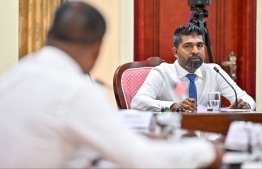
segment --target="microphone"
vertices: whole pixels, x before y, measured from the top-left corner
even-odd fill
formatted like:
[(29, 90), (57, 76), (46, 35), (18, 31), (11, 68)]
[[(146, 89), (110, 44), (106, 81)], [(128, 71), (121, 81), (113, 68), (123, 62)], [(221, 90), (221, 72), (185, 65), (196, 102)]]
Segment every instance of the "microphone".
[(235, 100), (236, 98), (235, 105), (235, 109), (239, 109), (238, 108), (237, 95), (235, 89), (234, 88), (226, 79), (219, 71), (218, 68), (214, 67), (214, 70), (223, 77), (223, 78), (231, 87), (234, 91), (235, 95)]

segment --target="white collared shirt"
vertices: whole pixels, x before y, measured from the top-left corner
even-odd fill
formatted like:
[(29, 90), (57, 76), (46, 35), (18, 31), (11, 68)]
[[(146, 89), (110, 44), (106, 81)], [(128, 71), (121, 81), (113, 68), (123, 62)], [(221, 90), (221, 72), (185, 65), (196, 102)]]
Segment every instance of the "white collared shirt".
[(62, 51), (56, 48), (49, 46), (45, 46), (40, 51), (24, 58), (17, 67), (8, 72), (3, 78), (0, 85), (0, 168), (84, 168), (88, 166), (91, 160), (96, 158), (98, 155), (117, 164), (122, 168), (202, 168), (210, 165), (215, 158), (215, 153), (214, 148), (211, 143), (202, 140), (194, 139), (189, 139), (175, 143), (168, 141), (152, 141), (138, 134), (127, 128), (123, 122), (119, 119), (111, 102), (104, 94), (102, 89), (94, 84), (87, 76), (83, 74), (79, 66), (72, 58)]
[[(151, 70), (144, 83), (137, 93), (133, 98), (131, 104), (132, 109), (159, 111), (164, 107), (169, 107), (176, 102), (180, 102), (189, 97), (189, 92), (188, 88), (184, 94), (178, 95), (175, 91), (176, 85), (180, 82), (184, 82), (188, 86), (190, 82), (186, 76), (189, 72), (180, 66), (177, 60), (173, 64), (163, 63), (160, 65), (155, 67)], [(195, 82), (197, 90), (197, 98), (198, 104), (202, 105), (207, 106), (207, 93), (213, 90), (218, 91), (227, 99), (232, 103), (235, 101), (235, 94), (233, 90), (230, 86), (213, 68), (216, 67), (220, 70), (220, 72), (229, 82), (235, 89), (237, 94), (238, 99), (241, 99), (246, 102), (250, 105), (252, 110), (256, 109), (255, 108), (255, 101), (233, 81), (230, 77), (219, 65), (211, 63), (209, 64), (203, 63), (200, 68), (195, 71), (196, 76)]]

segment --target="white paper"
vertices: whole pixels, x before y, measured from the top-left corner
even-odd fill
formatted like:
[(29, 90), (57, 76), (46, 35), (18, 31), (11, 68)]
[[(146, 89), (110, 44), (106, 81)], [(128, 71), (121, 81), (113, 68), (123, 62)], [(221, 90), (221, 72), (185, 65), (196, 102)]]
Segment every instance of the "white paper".
[(249, 112), (252, 110), (248, 109), (231, 109), (227, 107), (223, 108), (221, 108), (221, 111), (226, 112)]
[(128, 127), (141, 131), (146, 131), (144, 132), (150, 131), (155, 129), (156, 125), (155, 121), (153, 117), (153, 112), (148, 112), (133, 110), (123, 110), (118, 113), (120, 117)]
[(248, 109), (231, 109), (228, 107), (224, 107), (219, 110), (221, 111), (207, 111), (207, 107), (199, 104), (197, 107), (197, 112), (200, 113), (205, 113), (209, 112), (209, 113), (213, 112), (211, 113), (227, 112), (249, 112), (252, 110)]
[(233, 122), (232, 122), (229, 128), (225, 142), (225, 146), (230, 149), (235, 150), (242, 150), (240, 151), (248, 150), (248, 144), (252, 144), (250, 143), (251, 139), (251, 131), (250, 129), (246, 127), (246, 122), (242, 121), (235, 121)]
[(251, 155), (247, 152), (227, 152), (223, 155), (222, 162), (224, 164), (240, 164), (244, 162), (245, 161), (249, 160)]
[(207, 107), (202, 105), (198, 104), (197, 109), (198, 114), (200, 112), (207, 112)]
[(197, 109), (197, 113), (219, 113), (219, 111), (207, 111), (207, 107), (202, 105), (198, 104)]

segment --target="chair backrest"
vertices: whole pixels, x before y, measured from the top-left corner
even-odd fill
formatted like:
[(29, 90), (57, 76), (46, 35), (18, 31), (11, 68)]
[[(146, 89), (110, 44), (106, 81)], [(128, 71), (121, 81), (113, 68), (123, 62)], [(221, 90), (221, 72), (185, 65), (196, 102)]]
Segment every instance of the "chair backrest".
[(144, 61), (129, 62), (119, 66), (116, 70), (113, 78), (113, 82), (114, 92), (117, 104), (120, 109), (130, 109), (131, 107), (131, 100), (142, 85), (146, 78), (150, 70), (154, 67), (159, 65), (165, 61), (158, 57), (151, 57)]

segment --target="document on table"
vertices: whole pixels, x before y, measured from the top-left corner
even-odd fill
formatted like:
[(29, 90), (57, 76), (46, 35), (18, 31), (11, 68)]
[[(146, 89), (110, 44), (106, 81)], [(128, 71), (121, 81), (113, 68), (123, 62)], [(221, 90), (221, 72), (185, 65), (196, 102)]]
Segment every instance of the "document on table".
[(198, 104), (197, 109), (197, 113), (208, 113), (206, 112), (215, 113), (219, 113), (219, 111), (207, 111), (207, 107), (202, 105)]
[[(213, 113), (226, 112), (249, 112), (252, 110), (248, 109), (231, 109), (228, 107), (224, 107), (219, 111), (209, 111)], [(207, 109), (207, 107), (199, 104), (197, 107), (197, 113), (204, 113), (208, 112)]]
[(139, 131), (148, 132), (155, 130), (156, 126), (156, 123), (153, 117), (153, 112), (143, 112), (136, 110), (121, 110), (118, 114), (119, 116), (124, 122), (127, 126), (131, 128)]
[(248, 112), (252, 110), (248, 109), (231, 109), (228, 107), (223, 107), (225, 108), (221, 108), (221, 112)]

